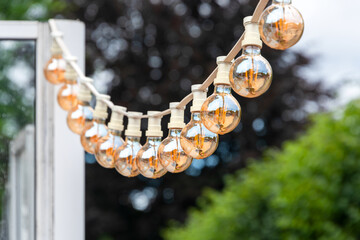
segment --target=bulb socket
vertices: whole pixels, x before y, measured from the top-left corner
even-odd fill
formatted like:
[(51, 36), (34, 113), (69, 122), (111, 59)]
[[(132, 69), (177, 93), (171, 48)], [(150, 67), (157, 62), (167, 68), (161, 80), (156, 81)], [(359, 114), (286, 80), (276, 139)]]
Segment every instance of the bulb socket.
[(74, 68), (72, 67), (71, 62), (77, 62), (77, 58), (74, 56), (69, 56), (65, 58), (66, 62), (65, 74), (64, 76), (67, 82), (75, 83), (77, 82), (77, 78), (78, 76)]
[(161, 112), (158, 111), (148, 111), (147, 114), (149, 115), (148, 122), (148, 128), (146, 132), (146, 136), (149, 137), (162, 137), (163, 135), (163, 133), (161, 129), (161, 121), (162, 117), (152, 117), (151, 115), (157, 114)]
[(259, 27), (259, 23), (252, 22), (252, 16), (246, 16), (243, 21), (245, 29), (245, 33), (244, 38), (242, 42), (242, 48), (243, 48), (250, 45), (253, 46), (257, 46), (260, 48), (262, 48), (262, 42), (260, 36)]
[(230, 85), (229, 75), (232, 63), (232, 61), (226, 61), (226, 56), (220, 56), (218, 57), (217, 58), (217, 62), (218, 68), (216, 77), (214, 80), (214, 85), (222, 84), (229, 85)]
[(98, 118), (105, 119), (108, 117), (107, 108), (107, 104), (104, 102), (110, 100), (110, 96), (109, 95), (99, 94), (101, 95), (97, 96), (95, 109), (93, 114), (94, 118)]
[(53, 38), (52, 41), (50, 51), (52, 56), (61, 55), (62, 55), (62, 50), (57, 42), (55, 38)]
[(201, 111), (201, 108), (207, 97), (207, 93), (208, 89), (207, 88), (204, 90), (200, 90), (201, 86), (201, 84), (196, 84), (191, 86), (191, 90), (193, 94), (193, 100), (192, 105), (190, 111), (193, 112), (197, 112)]
[(108, 123), (108, 127), (111, 129), (115, 130), (122, 131), (124, 130), (123, 121), (124, 113), (126, 112), (127, 108), (120, 106), (115, 106), (112, 108), (112, 112), (110, 122)]
[(140, 112), (128, 112), (128, 122), (127, 129), (125, 132), (125, 136), (132, 137), (141, 137), (142, 135), (142, 133), (140, 129), (141, 127), (141, 118), (136, 118), (144, 115)]
[(79, 101), (86, 102), (90, 102), (92, 98), (91, 92), (86, 85), (86, 83), (93, 83), (93, 80), (90, 78), (86, 78), (85, 80), (84, 78), (80, 84), (80, 85), (77, 97)]
[(168, 127), (169, 129), (173, 129), (176, 128), (181, 129), (185, 127), (184, 118), (184, 113), (185, 107), (179, 108), (176, 107), (179, 105), (179, 102), (172, 102), (169, 104), (171, 112), (170, 122), (168, 123)]

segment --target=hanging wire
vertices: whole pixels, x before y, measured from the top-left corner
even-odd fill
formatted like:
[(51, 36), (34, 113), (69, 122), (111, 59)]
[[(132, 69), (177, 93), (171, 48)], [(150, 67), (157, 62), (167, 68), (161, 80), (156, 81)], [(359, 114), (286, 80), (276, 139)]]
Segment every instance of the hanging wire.
[[(96, 89), (93, 84), (85, 80), (89, 79), (82, 71), (76, 61), (66, 60), (67, 59), (73, 59), (71, 54), (69, 50), (63, 40), (62, 36), (62, 32), (57, 28), (56, 21), (50, 18), (48, 22), (51, 30), (51, 35), (55, 40), (59, 46), (62, 50), (65, 60), (69, 62), (78, 75), (79, 79), (79, 82), (85, 84), (92, 94), (97, 98), (100, 94)], [(227, 61), (232, 61), (240, 51), (242, 47), (242, 43), (244, 36), (244, 32), (227, 55), (225, 59)], [(252, 22), (258, 23), (261, 15), (267, 4), (270, 0), (259, 0), (256, 8), (252, 16)], [(204, 90), (208, 88), (213, 82), (217, 74), (218, 66), (213, 71), (201, 85), (200, 90)], [(179, 103), (176, 108), (182, 109), (189, 103), (193, 100), (193, 95), (194, 94), (190, 93), (182, 99)], [(130, 117), (137, 118), (161, 117), (171, 113), (171, 109), (167, 109), (163, 111), (152, 115), (132, 116)], [(112, 101), (103, 100), (110, 109), (112, 110), (115, 105)], [(125, 111), (118, 111), (128, 118), (129, 117), (129, 113)]]

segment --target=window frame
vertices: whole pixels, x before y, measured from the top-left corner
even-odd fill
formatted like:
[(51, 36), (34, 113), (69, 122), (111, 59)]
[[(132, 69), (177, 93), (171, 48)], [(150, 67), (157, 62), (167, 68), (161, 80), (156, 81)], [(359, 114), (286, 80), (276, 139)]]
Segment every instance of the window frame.
[[(49, 24), (33, 21), (0, 21), (0, 40), (34, 40), (36, 57), (35, 72), (35, 145), (35, 159), (34, 168), (29, 170), (35, 172), (35, 193), (34, 230), (35, 234), (34, 239), (41, 240), (81, 240), (85, 238), (85, 155), (80, 143), (79, 136), (71, 132), (66, 125), (66, 118), (67, 112), (63, 111), (57, 104), (56, 95), (60, 86), (55, 86), (47, 82), (44, 77), (43, 68), (50, 57), (50, 47), (51, 41)], [(59, 30), (64, 33), (64, 40), (72, 54), (77, 57), (80, 68), (84, 71), (85, 67), (85, 27), (82, 22), (73, 20), (56, 20)]]

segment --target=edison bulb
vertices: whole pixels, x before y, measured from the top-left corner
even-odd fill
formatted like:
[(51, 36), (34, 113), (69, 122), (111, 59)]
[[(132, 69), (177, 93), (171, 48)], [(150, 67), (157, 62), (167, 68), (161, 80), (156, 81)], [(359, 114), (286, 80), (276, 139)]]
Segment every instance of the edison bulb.
[(86, 151), (91, 154), (94, 154), (96, 145), (100, 138), (101, 138), (107, 135), (108, 130), (106, 125), (105, 124), (105, 119), (101, 118), (95, 118), (92, 122), (87, 125), (85, 125), (85, 127), (81, 135), (81, 143), (85, 151)]
[(75, 133), (80, 135), (84, 129), (86, 125), (90, 124), (92, 122), (93, 118), (93, 110), (89, 103), (90, 102), (82, 101), (78, 100), (78, 104), (68, 112), (67, 119), (67, 124), (71, 131)]
[(47, 63), (44, 68), (44, 73), (45, 77), (50, 83), (55, 84), (59, 84), (64, 82), (64, 78), (66, 63), (61, 54), (56, 54), (51, 57), (51, 58)]
[(140, 143), (140, 137), (137, 137), (127, 136), (125, 142), (126, 143), (119, 148), (118, 148), (115, 154), (115, 169), (122, 175), (126, 177), (134, 177), (138, 175), (139, 174), (139, 170), (137, 166), (136, 160), (136, 156), (139, 151), (142, 147)]
[(78, 103), (77, 93), (78, 89), (78, 87), (77, 83), (73, 81), (69, 81), (65, 79), (66, 83), (60, 88), (58, 93), (57, 98), (58, 103), (63, 110), (68, 111), (75, 107)]
[(300, 12), (291, 4), (292, 0), (273, 0), (272, 5), (265, 9), (261, 17), (260, 22), (260, 31), (261, 37), (264, 43), (270, 47), (275, 49), (282, 50), (286, 49), (296, 44), (300, 39), (303, 33), (304, 29), (304, 21), (302, 16)]
[(257, 46), (248, 45), (243, 50), (243, 54), (238, 58), (234, 62), (231, 67), (230, 72), (230, 83), (234, 91), (238, 94), (244, 97), (251, 98), (257, 97), (261, 95), (266, 92), (269, 88), (271, 84), (272, 80), (272, 69), (269, 63), (265, 58), (261, 56), (260, 52), (260, 48)]
[(97, 161), (102, 167), (107, 168), (114, 168), (115, 166), (115, 154), (117, 149), (121, 147), (124, 143), (124, 141), (121, 136), (121, 131), (117, 130), (109, 129), (107, 135), (104, 137), (100, 138), (96, 145), (95, 150), (95, 157)]
[(180, 141), (181, 129), (169, 129), (169, 133), (168, 137), (163, 140), (159, 147), (158, 154), (161, 164), (165, 167), (167, 171), (174, 173), (184, 172), (192, 163), (192, 157), (188, 156), (184, 151), (181, 146)]
[(241, 108), (239, 104), (235, 98), (231, 94), (231, 87), (226, 84), (219, 84), (215, 86), (214, 93), (208, 97), (202, 106), (201, 111), (201, 117), (202, 121), (206, 128), (213, 132), (221, 135), (230, 132), (237, 126), (240, 121), (241, 115)]
[(140, 149), (137, 155), (136, 159), (139, 170), (142, 175), (148, 178), (153, 178), (153, 179), (162, 177), (167, 171), (162, 165), (158, 157), (158, 150), (159, 146), (161, 143), (161, 137), (148, 137), (146, 142), (144, 146)]
[(191, 120), (185, 127), (182, 131), (180, 139), (181, 146), (187, 155), (193, 158), (198, 159), (202, 159), (207, 157), (213, 154), (217, 148), (219, 139), (218, 134), (212, 132), (206, 128), (202, 122), (200, 112), (193, 112), (192, 115)]

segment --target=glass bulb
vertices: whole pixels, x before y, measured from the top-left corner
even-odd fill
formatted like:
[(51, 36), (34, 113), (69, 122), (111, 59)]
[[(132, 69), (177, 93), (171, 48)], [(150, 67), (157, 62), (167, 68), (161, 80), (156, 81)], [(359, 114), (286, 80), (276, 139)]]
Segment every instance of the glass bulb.
[(288, 48), (296, 44), (300, 39), (303, 33), (304, 29), (304, 22), (303, 18), (301, 14), (295, 7), (291, 5), (291, 0), (273, 0), (273, 3), (267, 8), (263, 11), (260, 21), (260, 32), (262, 40), (265, 44), (274, 49), (283, 50)]
[(170, 172), (175, 173), (181, 172), (185, 170), (189, 167), (192, 162), (192, 158), (185, 153), (181, 146), (180, 141), (181, 129), (169, 129), (169, 133), (168, 137), (163, 140), (160, 145), (158, 151), (158, 156), (162, 165)]
[(61, 54), (57, 55), (53, 55), (49, 61), (47, 63), (44, 68), (44, 73), (45, 77), (50, 83), (55, 84), (59, 84), (64, 82), (64, 78), (66, 63)]
[(182, 147), (186, 154), (196, 159), (202, 159), (207, 157), (213, 154), (217, 148), (219, 139), (218, 134), (212, 132), (207, 129), (202, 122), (200, 112), (193, 112), (190, 122), (184, 128), (181, 133), (180, 142)]
[(239, 104), (236, 99), (232, 96), (231, 91), (231, 86), (223, 84), (219, 84), (215, 86), (214, 93), (208, 97), (202, 106), (201, 111), (201, 117), (202, 121), (206, 128), (215, 133), (220, 134), (224, 134), (229, 132), (233, 130), (237, 126), (240, 121), (241, 115), (241, 108)]
[(244, 97), (251, 98), (257, 97), (261, 95), (267, 91), (271, 84), (272, 80), (272, 69), (269, 63), (265, 58), (260, 55), (260, 48), (256, 46), (246, 46), (243, 50), (243, 54), (238, 58), (234, 62), (231, 67), (230, 72), (230, 82), (233, 89), (236, 93)]
[(78, 100), (78, 104), (73, 108), (70, 110), (67, 116), (67, 122), (68, 126), (72, 132), (73, 132), (80, 135), (84, 129), (86, 125), (90, 124), (92, 122), (93, 118), (93, 110), (89, 103), (90, 102), (85, 102)]
[(65, 81), (66, 83), (60, 88), (58, 93), (57, 98), (58, 103), (63, 110), (68, 111), (75, 107), (78, 103), (77, 94), (78, 90), (78, 86), (76, 82), (72, 81), (69, 81), (65, 79)]
[(115, 169), (122, 175), (128, 177), (133, 177), (138, 175), (139, 174), (139, 170), (137, 166), (136, 159), (137, 154), (142, 147), (140, 143), (140, 137), (136, 137), (128, 136), (126, 139), (125, 144), (123, 145), (119, 148), (118, 149), (115, 154)]
[(105, 168), (114, 168), (115, 166), (115, 153), (117, 149), (121, 147), (124, 143), (124, 141), (121, 136), (121, 131), (110, 129), (109, 129), (107, 134), (106, 136), (99, 139), (96, 145), (95, 150), (95, 156), (98, 163)]
[(98, 118), (94, 118), (94, 120), (90, 123), (86, 125), (81, 135), (81, 143), (83, 147), (88, 153), (93, 154), (94, 154), (96, 145), (100, 138), (106, 136), (108, 131), (107, 127), (105, 124), (105, 119)]
[(161, 143), (161, 137), (148, 137), (146, 142), (144, 146), (140, 149), (137, 155), (136, 159), (139, 170), (142, 175), (148, 178), (153, 178), (153, 179), (161, 177), (167, 172), (166, 170), (161, 164), (158, 157), (158, 150), (159, 146)]

